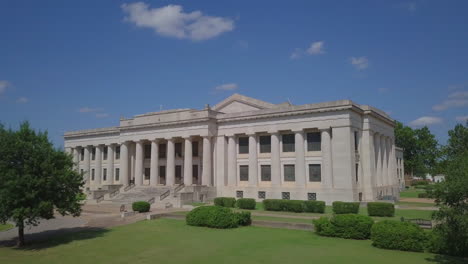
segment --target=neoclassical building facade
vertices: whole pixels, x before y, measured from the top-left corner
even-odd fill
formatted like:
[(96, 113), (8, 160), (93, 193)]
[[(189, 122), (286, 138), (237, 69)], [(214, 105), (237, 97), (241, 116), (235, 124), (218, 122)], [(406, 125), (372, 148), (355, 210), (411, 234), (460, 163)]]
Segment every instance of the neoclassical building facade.
[(382, 111), (367, 105), (360, 105), (349, 100), (300, 105), (293, 105), (289, 103), (273, 104), (238, 94), (234, 94), (211, 108), (207, 104), (203, 110), (180, 109), (148, 113), (121, 120), (119, 126), (65, 133), (65, 149), (73, 155), (76, 168), (86, 178), (86, 187), (89, 192), (124, 191), (128, 185), (141, 188), (175, 187), (179, 186), (190, 192), (196, 186), (206, 189), (211, 196), (222, 196), (252, 198), (259, 200), (274, 198), (279, 199), (322, 200), (328, 203), (335, 201), (372, 201), (380, 199), (399, 198), (399, 167), (403, 165), (397, 163), (394, 135), (394, 120)]

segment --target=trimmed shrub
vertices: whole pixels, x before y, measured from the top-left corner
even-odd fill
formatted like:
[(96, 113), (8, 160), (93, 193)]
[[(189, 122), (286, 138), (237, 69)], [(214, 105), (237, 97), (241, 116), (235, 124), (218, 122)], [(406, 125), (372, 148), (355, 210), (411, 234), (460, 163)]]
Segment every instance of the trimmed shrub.
[(282, 211), (282, 201), (284, 201), (285, 200), (275, 199), (266, 199), (264, 200), (263, 201), (264, 209), (267, 211)]
[(236, 201), (236, 199), (231, 197), (218, 197), (214, 199), (214, 205), (219, 206), (232, 208), (235, 207)]
[(413, 180), (411, 183), (412, 187), (413, 186), (428, 185), (429, 183), (428, 181), (424, 180)]
[(304, 212), (319, 213), (324, 213), (325, 211), (325, 202), (323, 201), (304, 201), (303, 204), (303, 210)]
[(238, 199), (236, 203), (237, 207), (241, 209), (248, 209), (252, 210), (255, 209), (256, 205), (256, 203), (255, 199), (247, 198), (240, 198), (242, 199)]
[(333, 211), (336, 214), (357, 214), (359, 213), (359, 209), (360, 203), (358, 202), (346, 202), (336, 201), (332, 203)]
[(368, 215), (371, 216), (389, 217), (393, 217), (395, 213), (395, 209), (394, 204), (390, 203), (380, 202), (369, 202), (368, 204), (367, 202), (367, 207)]
[(231, 209), (219, 206), (201, 206), (194, 209), (187, 214), (186, 219), (186, 224), (194, 226), (204, 226), (214, 228), (234, 228), (239, 226), (239, 218), (237, 213), (233, 213)]
[(304, 201), (298, 200), (292, 200), (272, 199), (264, 199), (263, 202), (265, 210), (270, 211), (280, 211), (299, 212), (303, 212), (304, 210)]
[(132, 207), (133, 211), (140, 212), (149, 212), (151, 204), (145, 201), (138, 201), (133, 203), (132, 202)]
[(339, 237), (349, 239), (368, 239), (371, 233), (371, 229), (374, 222), (372, 218), (368, 216), (361, 215), (355, 214), (341, 214), (339, 215), (335, 215), (330, 219), (326, 217), (322, 217), (319, 219), (313, 221), (316, 233), (323, 236)]
[(373, 241), (372, 245), (379, 248), (392, 249), (407, 251), (411, 251), (422, 252), (426, 246), (428, 239), (422, 228), (421, 228), (415, 224), (407, 222), (401, 222), (388, 220), (375, 223), (371, 230), (371, 240)]
[(239, 213), (235, 213), (238, 219), (238, 224), (242, 226), (246, 226), (251, 225), (252, 222), (251, 217), (251, 213), (249, 212), (237, 212)]

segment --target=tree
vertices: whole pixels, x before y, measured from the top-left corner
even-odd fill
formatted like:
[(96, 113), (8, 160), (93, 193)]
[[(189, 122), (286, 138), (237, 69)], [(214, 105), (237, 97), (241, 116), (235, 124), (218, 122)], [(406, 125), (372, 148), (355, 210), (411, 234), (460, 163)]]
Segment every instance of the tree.
[(62, 215), (70, 214), (77, 217), (81, 212), (82, 187), (84, 183), (81, 175), (73, 169), (73, 163), (71, 155), (67, 154), (60, 150), (55, 149), (48, 139), (46, 132), (35, 132), (28, 123), (24, 122), (17, 131), (7, 130), (0, 126), (0, 222), (13, 221), (18, 228), (18, 246), (24, 246), (24, 228), (26, 224), (37, 225), (41, 219), (49, 219), (54, 218), (54, 210)]
[(465, 126), (461, 124), (457, 124), (454, 129), (448, 132), (449, 136), (448, 143), (446, 147), (446, 151), (447, 157), (448, 159), (455, 158), (459, 156), (468, 150), (468, 120), (465, 125)]

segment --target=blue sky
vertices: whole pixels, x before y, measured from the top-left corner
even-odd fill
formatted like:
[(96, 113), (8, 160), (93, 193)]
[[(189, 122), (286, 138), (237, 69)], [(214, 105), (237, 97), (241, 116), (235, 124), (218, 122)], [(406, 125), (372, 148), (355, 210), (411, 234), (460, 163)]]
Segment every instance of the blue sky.
[(1, 0), (0, 8), (0, 122), (15, 128), (22, 120), (29, 120), (35, 128), (48, 131), (56, 146), (63, 146), (62, 134), (66, 131), (119, 125), (119, 116), (127, 117), (161, 109), (184, 108), (202, 108), (206, 104), (214, 104), (235, 92), (274, 103), (280, 103), (289, 99), (293, 105), (343, 99), (350, 99), (362, 104), (370, 104), (387, 112), (394, 118), (412, 126), (428, 125), (443, 144), (448, 130), (468, 116), (468, 1), (452, 1), (232, 1), (45, 1)]

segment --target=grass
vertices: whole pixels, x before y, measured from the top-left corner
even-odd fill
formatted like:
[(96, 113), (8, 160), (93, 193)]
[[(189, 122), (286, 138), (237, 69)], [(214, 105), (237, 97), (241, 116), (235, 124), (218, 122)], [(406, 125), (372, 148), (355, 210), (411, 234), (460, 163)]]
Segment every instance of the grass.
[(419, 189), (412, 187), (408, 188), (410, 189), (405, 189), (405, 190), (400, 192), (400, 198), (418, 198), (418, 194), (420, 193), (424, 193), (426, 191), (423, 189)]
[(400, 201), (395, 204), (397, 205), (413, 207), (436, 207), (436, 205), (435, 203), (431, 203), (415, 202), (402, 202)]
[(270, 221), (277, 222), (299, 223), (303, 223), (312, 224), (312, 220), (310, 219), (294, 218), (280, 217), (264, 216), (254, 215), (253, 217), (252, 215), (252, 220)]
[(47, 242), (37, 243), (27, 249), (0, 248), (0, 263), (13, 263), (18, 264), (27, 263), (46, 264), (63, 263), (71, 264), (78, 263), (133, 263), (137, 264), (150, 263), (236, 263), (267, 263), (271, 264), (280, 263), (354, 263), (364, 264), (369, 263), (389, 264), (400, 263), (410, 263), (414, 264), (440, 262), (448, 263), (449, 258), (428, 253), (419, 253), (385, 250), (372, 247), (370, 241), (349, 240), (334, 238), (321, 237), (307, 231), (265, 228), (259, 227), (245, 227), (227, 230), (212, 229), (187, 226), (184, 221), (165, 219), (160, 219), (152, 221), (143, 221), (133, 224), (114, 228), (107, 230), (84, 231), (77, 233), (71, 233), (51, 238)]
[(0, 224), (0, 232), (3, 231), (9, 230), (10, 229), (14, 227), (13, 225), (6, 223), (8, 224)]

